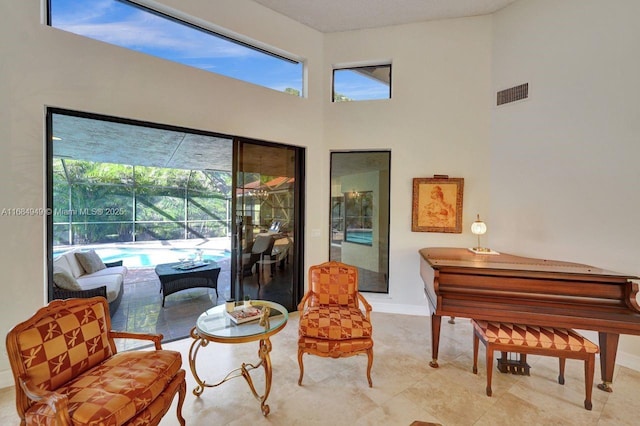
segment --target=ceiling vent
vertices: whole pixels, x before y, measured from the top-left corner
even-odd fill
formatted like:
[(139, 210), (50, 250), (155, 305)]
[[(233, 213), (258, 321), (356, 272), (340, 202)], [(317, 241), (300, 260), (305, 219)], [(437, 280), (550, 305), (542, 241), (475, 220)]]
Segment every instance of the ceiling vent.
[(528, 83), (519, 85), (497, 92), (497, 106), (521, 100), (528, 98)]

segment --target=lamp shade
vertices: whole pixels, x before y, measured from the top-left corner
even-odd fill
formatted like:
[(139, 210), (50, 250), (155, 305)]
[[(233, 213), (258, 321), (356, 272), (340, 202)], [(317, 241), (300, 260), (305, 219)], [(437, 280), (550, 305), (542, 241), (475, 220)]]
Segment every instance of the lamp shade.
[(487, 230), (487, 226), (484, 222), (480, 220), (479, 216), (478, 214), (477, 219), (477, 220), (472, 223), (471, 228), (472, 233), (476, 235), (481, 235), (485, 234)]

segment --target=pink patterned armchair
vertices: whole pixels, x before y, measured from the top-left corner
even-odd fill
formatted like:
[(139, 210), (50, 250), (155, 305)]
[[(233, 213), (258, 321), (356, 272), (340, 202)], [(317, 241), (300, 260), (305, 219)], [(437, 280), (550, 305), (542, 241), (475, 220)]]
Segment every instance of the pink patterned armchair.
[[(175, 395), (179, 394), (177, 413), (179, 423), (184, 426), (185, 422), (181, 412), (186, 393), (185, 370), (181, 368), (181, 353), (160, 349), (161, 335), (109, 331), (111, 326), (107, 300), (101, 296), (85, 299), (55, 300), (39, 310), (29, 319), (17, 325), (6, 336), (6, 346), (15, 381), (16, 405), (22, 425), (98, 425), (107, 426), (130, 425), (157, 425), (168, 410)], [(113, 338), (138, 338), (153, 341), (156, 350), (142, 350), (117, 353)]]
[[(298, 348), (298, 360), (300, 371), (298, 383), (301, 386), (304, 370), (302, 358), (304, 353), (333, 358), (346, 357), (365, 353), (368, 357), (367, 376), (369, 386), (372, 387), (371, 372), (373, 361), (373, 350), (372, 327), (370, 319), (371, 306), (358, 291), (358, 271), (356, 267), (333, 261), (310, 267), (309, 272), (309, 289), (297, 307), (300, 314)], [(360, 303), (365, 311), (361, 310)]]

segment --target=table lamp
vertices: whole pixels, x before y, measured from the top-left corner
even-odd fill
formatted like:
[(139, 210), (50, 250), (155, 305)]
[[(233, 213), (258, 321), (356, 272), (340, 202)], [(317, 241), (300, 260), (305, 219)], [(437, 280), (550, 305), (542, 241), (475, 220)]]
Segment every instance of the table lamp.
[(487, 230), (487, 226), (484, 222), (480, 220), (479, 214), (478, 213), (476, 221), (473, 222), (471, 226), (471, 230), (474, 235), (477, 235), (478, 243), (477, 247), (471, 248), (470, 250), (475, 253), (484, 253), (491, 252), (490, 248), (485, 248), (481, 247), (480, 242), (480, 235), (485, 234)]

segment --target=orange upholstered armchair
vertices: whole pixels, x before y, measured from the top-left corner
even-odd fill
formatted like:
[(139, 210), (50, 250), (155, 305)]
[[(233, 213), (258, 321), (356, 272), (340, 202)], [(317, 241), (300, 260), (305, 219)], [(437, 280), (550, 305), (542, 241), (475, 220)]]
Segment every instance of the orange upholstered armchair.
[[(181, 353), (161, 349), (161, 335), (153, 335), (110, 331), (110, 319), (107, 301), (103, 296), (85, 299), (55, 300), (39, 310), (30, 318), (11, 329), (6, 338), (6, 346), (15, 382), (17, 412), (23, 425), (157, 425), (168, 410), (174, 397), (178, 393), (177, 415), (180, 425), (186, 424), (181, 412), (186, 393), (185, 370), (181, 368)], [(118, 353), (113, 338), (141, 338), (155, 343), (155, 350), (129, 351)]]
[[(333, 261), (310, 267), (309, 272), (309, 289), (297, 307), (300, 314), (298, 348), (298, 360), (300, 371), (298, 383), (301, 386), (304, 370), (302, 358), (304, 353), (333, 358), (346, 357), (365, 353), (368, 357), (367, 376), (369, 386), (372, 387), (371, 372), (373, 357), (372, 325), (370, 319), (371, 306), (358, 291), (358, 271), (356, 267)], [(364, 308), (364, 313), (360, 305)]]

